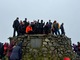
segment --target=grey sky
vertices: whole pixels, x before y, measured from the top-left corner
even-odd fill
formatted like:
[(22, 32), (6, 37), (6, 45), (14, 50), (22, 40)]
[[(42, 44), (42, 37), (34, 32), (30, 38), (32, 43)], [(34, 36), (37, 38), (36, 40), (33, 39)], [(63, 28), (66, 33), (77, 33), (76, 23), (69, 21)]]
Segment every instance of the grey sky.
[(20, 19), (20, 20), (24, 20), (25, 17), (27, 17), (29, 21), (33, 21), (34, 19), (38, 20), (36, 19), (43, 19), (44, 21), (48, 21), (50, 18), (52, 21), (52, 23), (55, 19), (61, 24), (63, 22), (64, 22), (65, 32), (66, 30), (66, 35), (71, 38), (72, 42), (75, 43), (78, 41), (80, 41), (80, 28), (79, 23), (80, 25), (80, 19), (79, 21), (80, 17), (80, 0), (0, 0), (0, 22), (1, 20), (0, 25), (0, 40), (1, 42), (5, 42), (9, 40), (7, 38), (13, 35), (13, 30), (12, 26), (13, 22), (16, 18), (17, 17), (21, 18)]

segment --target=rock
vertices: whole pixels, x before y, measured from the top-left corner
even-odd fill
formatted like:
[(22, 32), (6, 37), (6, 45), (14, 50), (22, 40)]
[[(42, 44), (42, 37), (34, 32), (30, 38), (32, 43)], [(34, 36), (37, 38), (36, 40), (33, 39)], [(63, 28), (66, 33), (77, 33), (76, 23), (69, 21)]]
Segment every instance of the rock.
[[(75, 54), (72, 50), (71, 42), (71, 38), (66, 37), (68, 36), (61, 35), (63, 36), (58, 35), (57, 37), (57, 35), (53, 35), (49, 34), (50, 35), (40, 34), (36, 34), (30, 35), (32, 34), (28, 35), (25, 34), (25, 35), (17, 37), (12, 37), (8, 38), (11, 40), (9, 41), (13, 40), (17, 41), (15, 42), (17, 43), (21, 41), (23, 40), (21, 39), (25, 40), (23, 42), (23, 47), (22, 51), (23, 49), (23, 54), (24, 56), (22, 60), (39, 60), (39, 59), (42, 60), (62, 60), (64, 56), (68, 56), (69, 57), (73, 60), (75, 56)], [(79, 60), (79, 58), (75, 58), (75, 60)], [(24, 58), (25, 56), (25, 59)]]

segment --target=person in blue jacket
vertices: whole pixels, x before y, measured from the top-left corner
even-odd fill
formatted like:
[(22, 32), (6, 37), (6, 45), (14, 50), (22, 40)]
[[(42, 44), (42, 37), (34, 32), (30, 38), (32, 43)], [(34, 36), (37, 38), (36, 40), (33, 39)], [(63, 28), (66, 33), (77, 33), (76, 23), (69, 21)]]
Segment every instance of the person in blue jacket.
[(11, 55), (10, 56), (10, 60), (21, 60), (22, 58), (21, 59), (22, 55), (22, 42), (20, 41), (13, 49)]

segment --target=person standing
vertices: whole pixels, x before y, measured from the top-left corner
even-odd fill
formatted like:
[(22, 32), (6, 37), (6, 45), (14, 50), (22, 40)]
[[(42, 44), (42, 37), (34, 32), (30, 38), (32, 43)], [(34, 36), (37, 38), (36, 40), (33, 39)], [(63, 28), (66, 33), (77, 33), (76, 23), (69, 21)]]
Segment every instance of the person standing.
[(49, 29), (49, 33), (51, 33), (52, 23), (50, 19), (48, 23)]
[(44, 27), (44, 32), (45, 34), (49, 34), (49, 26), (48, 21)]
[(10, 56), (12, 52), (13, 48), (14, 44), (15, 46), (15, 41), (13, 39), (9, 45), (8, 44), (8, 49), (7, 54), (8, 60), (10, 60)]
[[(30, 24), (27, 22), (27, 18), (25, 18), (24, 22), (23, 20), (24, 26), (24, 31), (26, 31), (26, 27)], [(26, 33), (27, 32), (23, 33), (26, 34)]]
[(64, 23), (62, 23), (60, 27), (61, 31), (61, 34), (64, 35), (65, 35), (64, 26), (63, 27)]
[(13, 38), (15, 35), (17, 31), (17, 35), (18, 37), (18, 33), (19, 21), (19, 17), (17, 17), (15, 21), (14, 19), (13, 26), (14, 30), (13, 34)]
[(0, 42), (0, 60), (2, 60), (2, 59), (4, 56), (4, 48), (3, 43)]
[(21, 60), (22, 58), (22, 42), (20, 41), (15, 47), (14, 45), (12, 52), (10, 56), (10, 60)]
[(53, 23), (53, 30), (56, 35), (60, 35), (59, 28), (59, 23), (55, 20)]

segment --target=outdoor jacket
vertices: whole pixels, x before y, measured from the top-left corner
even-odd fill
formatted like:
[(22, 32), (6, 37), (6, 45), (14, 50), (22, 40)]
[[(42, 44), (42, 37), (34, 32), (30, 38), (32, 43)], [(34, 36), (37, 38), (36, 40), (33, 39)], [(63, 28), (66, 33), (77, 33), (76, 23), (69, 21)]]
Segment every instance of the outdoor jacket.
[(32, 27), (28, 25), (26, 28), (26, 33), (30, 33), (28, 32), (32, 31)]
[(22, 51), (21, 46), (22, 48), (22, 42), (19, 42), (18, 45), (13, 48), (10, 58), (10, 60), (20, 60), (22, 56)]

